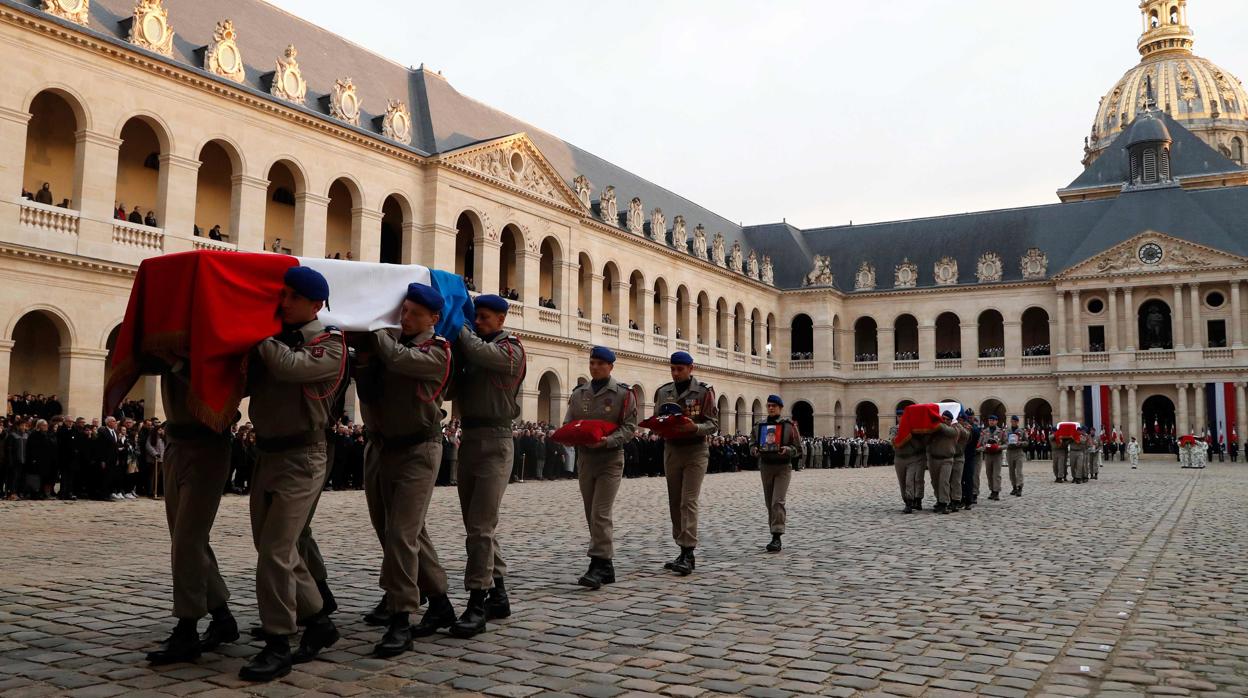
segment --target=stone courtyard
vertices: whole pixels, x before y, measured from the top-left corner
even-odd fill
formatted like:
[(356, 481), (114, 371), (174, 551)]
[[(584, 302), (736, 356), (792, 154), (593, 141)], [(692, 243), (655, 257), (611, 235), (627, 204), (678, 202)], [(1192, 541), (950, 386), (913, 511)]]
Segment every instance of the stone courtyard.
[[(0, 694), (9, 696), (318, 695), (575, 695), (595, 697), (654, 694), (676, 696), (901, 695), (1081, 696), (1154, 695), (1232, 696), (1248, 694), (1248, 480), (1248, 467), (1216, 463), (1204, 471), (1181, 470), (1172, 460), (1154, 459), (1135, 470), (1115, 462), (1089, 485), (1054, 484), (1045, 462), (1028, 463), (1025, 498), (983, 503), (967, 514), (902, 516), (892, 468), (796, 472), (789, 500), (790, 529), (783, 552), (770, 556), (761, 550), (768, 539), (757, 473), (714, 475), (705, 480), (699, 571), (681, 580), (661, 568), (676, 552), (667, 534), (665, 493), (660, 479), (626, 480), (616, 503), (618, 583), (595, 593), (574, 585), (584, 566), (585, 527), (574, 482), (514, 484), (507, 492), (501, 538), (512, 571), (513, 616), (470, 641), (441, 636), (393, 661), (369, 656), (380, 633), (359, 618), (380, 596), (374, 579), (380, 556), (360, 492), (326, 493), (314, 526), (341, 606), (336, 618), (344, 637), (332, 650), (273, 685), (249, 685), (237, 680), (237, 670), (259, 645), (238, 644), (189, 664), (149, 670), (141, 658), (170, 629), (167, 536), (158, 501), (0, 504)], [(246, 497), (226, 497), (213, 538), (241, 625), (254, 623), (253, 551), (247, 528)], [(432, 534), (451, 576), (463, 572), (462, 532), (454, 489), (439, 488), (429, 515)]]

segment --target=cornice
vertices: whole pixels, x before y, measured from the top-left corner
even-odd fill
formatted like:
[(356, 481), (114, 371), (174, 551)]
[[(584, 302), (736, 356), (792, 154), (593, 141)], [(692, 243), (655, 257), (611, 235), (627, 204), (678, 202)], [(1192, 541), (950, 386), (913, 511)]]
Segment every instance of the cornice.
[(62, 266), (127, 277), (133, 276), (137, 272), (137, 267), (60, 253), (4, 243), (0, 243), (0, 256), (27, 259)]

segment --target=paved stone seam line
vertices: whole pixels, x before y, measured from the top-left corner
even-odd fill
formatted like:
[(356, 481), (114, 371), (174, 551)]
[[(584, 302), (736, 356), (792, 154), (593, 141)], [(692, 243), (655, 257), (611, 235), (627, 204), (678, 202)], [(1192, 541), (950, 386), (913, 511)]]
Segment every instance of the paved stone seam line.
[[(1128, 561), (1101, 594), (1101, 599), (1089, 610), (1084, 619), (1067, 640), (1062, 649), (1046, 667), (1027, 696), (1035, 696), (1048, 693), (1046, 689), (1065, 659), (1069, 659), (1069, 652), (1094, 622), (1100, 626), (1099, 614), (1105, 611), (1118, 589), (1141, 588), (1154, 575), (1160, 552), (1169, 542), (1177, 528), (1175, 524), (1185, 510), (1194, 492), (1199, 473), (1195, 473), (1167, 506), (1163, 514), (1157, 518)], [(1159, 530), (1169, 520), (1164, 538), (1148, 565), (1144, 582), (1138, 581), (1140, 570), (1145, 568), (1137, 561), (1146, 555)], [(1124, 637), (1128, 621), (1138, 614), (1139, 605), (1138, 598), (1126, 617), (1119, 622), (1118, 638)], [(1117, 641), (1106, 658), (1100, 662), (1107, 667), (1110, 659), (1117, 651)], [(1138, 579), (1127, 583), (1129, 575), (1134, 575)], [(1102, 678), (1093, 677), (1099, 687)]]

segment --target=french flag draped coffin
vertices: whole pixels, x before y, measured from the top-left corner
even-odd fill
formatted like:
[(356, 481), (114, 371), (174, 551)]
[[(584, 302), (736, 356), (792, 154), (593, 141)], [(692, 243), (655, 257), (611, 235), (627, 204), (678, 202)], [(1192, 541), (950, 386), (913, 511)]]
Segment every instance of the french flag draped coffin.
[(940, 409), (938, 405), (933, 403), (907, 405), (899, 421), (897, 433), (893, 440), (894, 446), (900, 448), (910, 441), (915, 434), (929, 434), (934, 432), (942, 422)]
[(179, 360), (188, 362), (191, 370), (191, 410), (204, 425), (222, 431), (234, 420), (245, 386), (247, 356), (255, 344), (281, 330), (276, 308), (287, 268), (300, 265), (313, 268), (325, 275), (330, 287), (330, 305), (318, 315), (323, 324), (346, 331), (367, 331), (399, 325), (399, 310), (409, 283), (422, 283), (438, 288), (446, 301), (437, 332), (452, 338), (473, 311), (462, 277), (416, 265), (394, 265), (294, 257), (286, 255), (201, 250), (167, 255), (145, 260), (138, 270), (108, 370), (104, 399), (104, 414), (111, 413), (143, 374), (157, 372)]
[(1078, 430), (1079, 426), (1076, 422), (1061, 422), (1056, 426), (1055, 436), (1058, 441), (1072, 441), (1076, 443), (1082, 443), (1082, 439)]

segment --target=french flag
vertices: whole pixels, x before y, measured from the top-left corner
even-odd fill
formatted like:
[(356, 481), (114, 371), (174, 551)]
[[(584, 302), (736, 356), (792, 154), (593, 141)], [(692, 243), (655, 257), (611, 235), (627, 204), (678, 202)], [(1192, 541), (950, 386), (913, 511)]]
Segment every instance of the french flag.
[(1100, 434), (1111, 423), (1110, 408), (1110, 387), (1106, 385), (1093, 385), (1083, 387), (1084, 413), (1087, 417), (1091, 433)]
[(1225, 382), (1205, 384), (1206, 415), (1209, 422), (1209, 432), (1214, 443), (1222, 443), (1227, 433), (1234, 429), (1234, 420), (1237, 413), (1236, 397), (1234, 384)]

